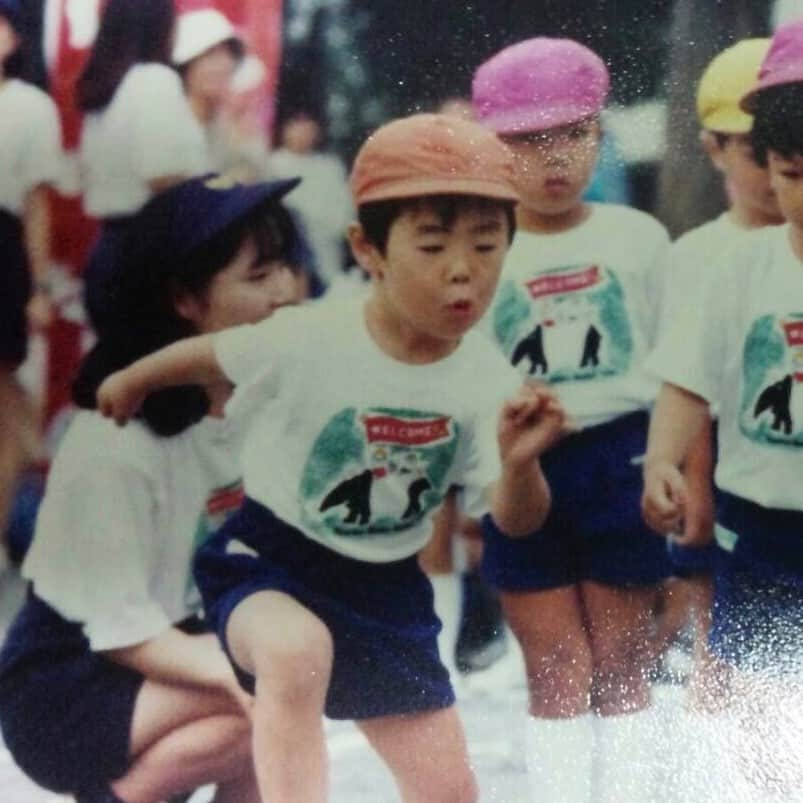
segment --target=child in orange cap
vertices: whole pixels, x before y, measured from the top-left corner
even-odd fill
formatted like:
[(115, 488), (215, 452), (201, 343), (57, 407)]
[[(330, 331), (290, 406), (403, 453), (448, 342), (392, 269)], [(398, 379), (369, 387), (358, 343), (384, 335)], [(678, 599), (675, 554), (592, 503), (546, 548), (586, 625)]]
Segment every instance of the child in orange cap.
[(199, 552), (195, 572), (209, 616), (244, 688), (255, 693), (254, 750), (259, 789), (266, 803), (321, 803), (327, 799), (327, 761), (321, 717), (354, 719), (393, 772), (405, 803), (476, 800), (477, 793), (448, 675), (438, 656), (431, 587), (415, 556), (430, 536), (432, 516), (451, 485), (462, 485), (475, 510), (489, 507), (499, 529), (513, 536), (538, 526), (550, 504), (538, 457), (562, 431), (561, 407), (548, 392), (522, 387), (520, 378), (482, 335), (470, 331), (489, 305), (514, 228), (511, 155), (495, 137), (472, 122), (419, 114), (388, 124), (368, 139), (358, 155), (350, 178), (360, 221), (349, 230), (354, 257), (372, 277), (373, 293), (367, 301), (335, 303), (278, 313), (270, 324), (236, 328), (212, 337), (192, 338), (145, 359), (109, 379), (99, 390), (100, 409), (122, 423), (134, 413), (145, 393), (157, 387), (226, 378), (237, 386), (231, 410), (236, 417), (238, 399), (270, 386), (263, 411), (255, 417), (243, 460), (247, 499), (240, 513)]

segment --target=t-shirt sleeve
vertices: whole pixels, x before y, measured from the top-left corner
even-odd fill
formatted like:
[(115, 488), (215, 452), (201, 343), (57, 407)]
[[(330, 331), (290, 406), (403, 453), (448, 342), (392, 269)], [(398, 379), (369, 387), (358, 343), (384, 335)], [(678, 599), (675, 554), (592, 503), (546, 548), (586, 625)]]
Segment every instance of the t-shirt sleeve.
[(673, 318), (662, 331), (656, 347), (646, 361), (646, 369), (663, 381), (676, 385), (700, 396), (710, 403), (716, 403), (720, 395), (728, 349), (730, 324), (736, 317), (735, 305), (737, 297), (734, 291), (734, 277), (729, 275), (727, 263), (713, 267), (700, 275), (693, 299), (688, 299), (683, 308), (674, 310)]
[(134, 155), (134, 164), (139, 175), (145, 182), (168, 176), (190, 176), (204, 173), (208, 168), (208, 153), (203, 133), (186, 100), (178, 75), (166, 67), (153, 65), (139, 71), (131, 88), (131, 137), (130, 146)]
[(485, 377), (483, 381), (488, 389), (476, 397), (477, 401), (461, 465), (461, 474), (454, 482), (464, 490), (464, 509), (466, 514), (476, 519), (488, 511), (490, 499), (488, 493), (490, 486), (498, 480), (501, 474), (501, 465), (497, 435), (499, 413), (505, 401), (515, 395), (522, 385), (522, 378), (514, 368), (507, 363), (502, 355), (494, 351), (477, 375)]
[(309, 317), (314, 315), (310, 306), (282, 308), (262, 322), (234, 327), (219, 332), (214, 338), (214, 349), (217, 360), (225, 376), (240, 390), (244, 391), (254, 383), (267, 384), (275, 389), (280, 381), (283, 366), (304, 350)]
[(24, 187), (30, 190), (42, 184), (58, 185), (62, 177), (63, 163), (63, 154), (61, 144), (61, 130), (57, 111), (52, 101), (44, 94), (36, 99), (36, 124), (32, 127), (24, 162), (22, 179)]
[(647, 255), (647, 263), (644, 278), (644, 296), (642, 308), (645, 312), (646, 330), (647, 340), (650, 347), (654, 346), (657, 339), (663, 314), (663, 307), (667, 291), (668, 275), (671, 257), (671, 244), (667, 233), (663, 227), (656, 224), (653, 247)]
[(48, 493), (42, 508), (32, 549), (24, 568), (25, 575), (33, 581), (35, 591), (67, 619), (81, 623), (93, 651), (109, 650), (139, 644), (164, 632), (171, 624), (167, 614), (150, 594), (150, 577), (156, 557), (152, 553), (158, 534), (154, 533), (155, 488), (144, 472), (131, 465), (122, 465), (112, 460), (108, 465), (96, 465), (90, 470), (80, 471)]

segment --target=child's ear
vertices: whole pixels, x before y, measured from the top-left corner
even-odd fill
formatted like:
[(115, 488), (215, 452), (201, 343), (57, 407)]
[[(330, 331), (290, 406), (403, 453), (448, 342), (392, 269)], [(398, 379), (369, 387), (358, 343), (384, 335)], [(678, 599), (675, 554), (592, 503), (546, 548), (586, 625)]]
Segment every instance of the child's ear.
[(177, 315), (197, 326), (202, 315), (203, 311), (202, 303), (197, 296), (187, 292), (180, 292), (173, 295), (173, 306)]
[(723, 148), (715, 134), (707, 130), (700, 131), (700, 141), (703, 148), (715, 168), (721, 172), (725, 169), (722, 159), (723, 153)]
[(348, 227), (348, 239), (354, 257), (359, 266), (373, 278), (379, 279), (383, 278), (383, 266), (384, 260), (381, 254), (374, 244), (369, 241), (360, 223), (355, 221)]

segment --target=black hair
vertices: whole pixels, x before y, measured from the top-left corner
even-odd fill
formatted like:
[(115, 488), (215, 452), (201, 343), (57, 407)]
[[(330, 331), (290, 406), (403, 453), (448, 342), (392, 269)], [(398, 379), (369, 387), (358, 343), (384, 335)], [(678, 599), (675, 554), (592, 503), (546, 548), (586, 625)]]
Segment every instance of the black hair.
[[(113, 322), (100, 334), (96, 344), (83, 360), (73, 386), (73, 401), (82, 409), (96, 409), (96, 391), (105, 378), (141, 358), (176, 341), (197, 334), (193, 324), (178, 314), (175, 308), (176, 298), (185, 293), (202, 299), (216, 274), (228, 265), (237, 254), (247, 236), (255, 237), (258, 261), (290, 261), (296, 247), (294, 226), (287, 210), (277, 202), (272, 201), (258, 207), (179, 260), (152, 260), (137, 251), (136, 228), (129, 230), (128, 254), (135, 254), (120, 268), (115, 297)], [(162, 389), (151, 394), (146, 398), (139, 415), (155, 434), (167, 437), (179, 434), (205, 416), (209, 410), (209, 400), (202, 386), (193, 385)]]
[(357, 209), (358, 219), (367, 240), (384, 256), (386, 252), (390, 230), (394, 222), (405, 213), (426, 210), (434, 212), (444, 226), (450, 227), (461, 213), (468, 211), (487, 211), (500, 209), (504, 212), (508, 225), (508, 238), (511, 243), (516, 230), (515, 202), (482, 196), (453, 194), (444, 194), (384, 200), (361, 204)]
[(715, 131), (710, 131), (718, 148), (723, 151), (735, 137), (746, 138), (752, 153), (752, 160), (758, 165), (762, 167), (766, 167), (766, 149), (760, 151), (757, 147), (751, 133), (742, 134), (738, 134)]
[(799, 155), (803, 157), (803, 83), (797, 82), (770, 87), (757, 93), (754, 102), (753, 112), (754, 116), (751, 137), (755, 153), (760, 164), (767, 166), (767, 150), (772, 150), (784, 157), (789, 158)]
[(77, 83), (76, 92), (77, 105), (84, 112), (100, 111), (110, 102), (128, 70), (137, 63), (153, 62), (170, 65), (175, 13), (173, 0), (109, 0), (103, 12), (97, 36), (86, 65)]

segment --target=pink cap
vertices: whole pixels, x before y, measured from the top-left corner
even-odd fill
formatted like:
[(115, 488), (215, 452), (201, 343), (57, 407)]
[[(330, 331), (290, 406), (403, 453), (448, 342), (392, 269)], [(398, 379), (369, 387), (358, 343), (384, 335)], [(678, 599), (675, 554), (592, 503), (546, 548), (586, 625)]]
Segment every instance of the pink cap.
[(743, 110), (750, 113), (754, 110), (754, 102), (757, 94), (768, 88), (788, 83), (803, 82), (803, 17), (778, 27), (771, 41), (769, 50), (761, 65), (757, 82), (742, 99), (740, 105)]
[(473, 79), (472, 102), (476, 119), (497, 133), (510, 134), (538, 131), (572, 123), (599, 113), (603, 108), (610, 86), (609, 74), (604, 62), (593, 51), (571, 39), (536, 37), (505, 48), (479, 67)]

